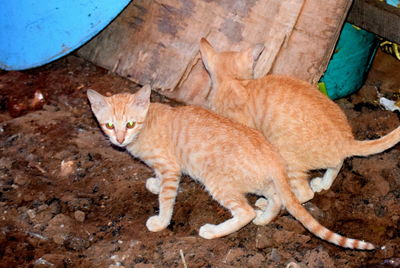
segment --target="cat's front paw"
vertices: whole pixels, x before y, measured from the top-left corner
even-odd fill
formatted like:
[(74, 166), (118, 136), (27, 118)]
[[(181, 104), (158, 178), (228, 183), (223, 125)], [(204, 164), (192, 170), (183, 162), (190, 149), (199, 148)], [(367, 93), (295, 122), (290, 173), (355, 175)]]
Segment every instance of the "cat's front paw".
[(217, 238), (219, 237), (216, 232), (216, 225), (210, 224), (205, 224), (200, 228), (199, 233), (200, 236), (206, 239), (212, 239)]
[(150, 178), (148, 178), (146, 182), (146, 189), (152, 193), (158, 195), (160, 192), (160, 180), (158, 178), (152, 177)]
[(147, 227), (149, 231), (153, 232), (157, 232), (162, 230), (166, 228), (168, 226), (169, 222), (167, 222), (157, 215), (156, 215), (149, 218), (146, 223), (146, 227)]
[(319, 192), (323, 190), (324, 190), (324, 188), (322, 182), (322, 178), (320, 177), (315, 177), (317, 178), (313, 178), (310, 182), (310, 186), (314, 193), (315, 192)]

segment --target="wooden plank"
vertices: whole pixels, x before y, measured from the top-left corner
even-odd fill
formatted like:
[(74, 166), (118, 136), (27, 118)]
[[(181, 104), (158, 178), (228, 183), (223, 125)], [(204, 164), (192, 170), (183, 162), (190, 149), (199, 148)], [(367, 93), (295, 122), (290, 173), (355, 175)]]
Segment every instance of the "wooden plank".
[(336, 1), (322, 0), (318, 1), (312, 0), (306, 0), (299, 18), (296, 24), (293, 32), (286, 44), (281, 50), (270, 73), (275, 73), (291, 75), (309, 82), (313, 84), (317, 83), (327, 67), (349, 9), (352, 3), (352, 0), (334, 0)]
[(268, 38), (264, 44), (265, 48), (263, 52), (260, 56), (254, 70), (254, 77), (257, 78), (261, 77), (269, 73), (275, 60), (285, 41), (287, 41), (291, 34), (299, 16), (299, 14), (304, 4), (304, 1), (291, 1), (291, 3), (286, 5), (282, 5), (275, 17), (274, 23), (271, 28)]
[(330, 57), (350, 1), (346, 0), (214, 0), (135, 0), (127, 8), (109, 27), (87, 45), (80, 49), (79, 54), (99, 65), (141, 84), (149, 83), (165, 95), (187, 103), (205, 105), (210, 87), (210, 79), (202, 63), (199, 52), (199, 39), (205, 36), (217, 50), (237, 50), (247, 48), (257, 43), (264, 43), (266, 47), (256, 67), (256, 75), (260, 76), (270, 72), (290, 74), (314, 83), (320, 77)]
[(381, 36), (393, 42), (400, 43), (400, 8), (396, 8), (378, 0), (355, 0), (353, 5), (349, 13), (347, 20), (357, 26)]

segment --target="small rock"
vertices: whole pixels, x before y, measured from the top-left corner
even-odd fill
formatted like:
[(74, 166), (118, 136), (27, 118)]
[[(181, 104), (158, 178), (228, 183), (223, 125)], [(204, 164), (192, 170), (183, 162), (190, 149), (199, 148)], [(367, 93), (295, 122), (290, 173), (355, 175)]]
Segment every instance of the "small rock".
[(26, 177), (21, 175), (17, 175), (16, 177), (15, 175), (14, 182), (14, 183), (20, 186), (23, 186), (29, 183), (30, 180)]
[(81, 251), (90, 247), (90, 242), (84, 239), (78, 237), (68, 236), (64, 241), (64, 245), (67, 249), (77, 251)]
[(73, 230), (74, 225), (74, 221), (69, 217), (63, 214), (58, 214), (49, 221), (47, 227), (44, 231), (44, 235), (48, 237), (51, 237), (55, 243), (59, 244), (63, 244), (66, 238)]
[(41, 204), (43, 205), (38, 205), (37, 209), (30, 209), (26, 211), (26, 213), (31, 221), (36, 225), (43, 225), (43, 226), (47, 225), (54, 215), (54, 213), (52, 213), (52, 208), (49, 206), (45, 204)]
[[(68, 200), (68, 207), (72, 210), (90, 210), (91, 207), (93, 203), (93, 200), (89, 198), (75, 198), (74, 196), (70, 198), (72, 199), (70, 200)], [(63, 199), (62, 201), (64, 201)]]
[(71, 161), (66, 161), (62, 160), (61, 162), (60, 169), (60, 175), (64, 177), (70, 176), (69, 175), (73, 172), (75, 164), (74, 162), (70, 160)]
[(335, 263), (329, 255), (327, 251), (320, 247), (319, 247), (309, 251), (305, 254), (303, 261), (301, 262), (306, 265), (306, 267), (312, 268), (327, 267), (335, 267)]
[(280, 262), (281, 258), (280, 254), (279, 254), (277, 249), (275, 248), (273, 248), (268, 256), (268, 260), (269, 259), (277, 263)]
[(51, 112), (55, 112), (57, 111), (57, 107), (56, 107), (52, 105), (45, 104), (43, 107), (43, 110)]
[(74, 212), (74, 216), (77, 221), (80, 222), (84, 222), (85, 218), (85, 213), (82, 211), (78, 210)]
[(224, 263), (229, 263), (236, 260), (237, 259), (245, 254), (244, 250), (240, 248), (234, 248), (229, 250), (224, 260)]
[(29, 216), (30, 220), (32, 220), (36, 217), (36, 213), (35, 210), (31, 209), (30, 209), (26, 211), (27, 215)]
[(62, 234), (56, 234), (52, 236), (53, 242), (59, 245), (63, 245), (65, 240), (66, 240), (66, 235)]
[(265, 261), (265, 257), (261, 254), (260, 253), (256, 253), (256, 254), (248, 258), (248, 267), (263, 267), (263, 262)]
[(48, 207), (48, 205), (44, 204), (42, 206), (41, 204), (38, 208), (38, 212), (40, 212), (46, 210)]
[(265, 228), (258, 228), (256, 236), (256, 248), (258, 249), (262, 249), (271, 247), (274, 245), (274, 241), (272, 239), (272, 235), (270, 230)]
[(5, 169), (11, 169), (13, 161), (12, 159), (4, 157), (1, 157), (0, 160), (0, 168)]
[(273, 233), (272, 238), (276, 243), (281, 244), (285, 244), (289, 242), (290, 240), (297, 234), (291, 231), (281, 230), (277, 230)]

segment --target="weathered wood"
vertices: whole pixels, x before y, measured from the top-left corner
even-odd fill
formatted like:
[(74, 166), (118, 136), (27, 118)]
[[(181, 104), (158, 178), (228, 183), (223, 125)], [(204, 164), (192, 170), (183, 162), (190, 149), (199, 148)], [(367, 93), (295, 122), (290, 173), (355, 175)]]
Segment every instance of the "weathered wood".
[(275, 73), (291, 75), (309, 82), (313, 84), (317, 83), (327, 67), (349, 9), (352, 3), (352, 0), (337, 0), (333, 1), (325, 0), (306, 0), (293, 32), (289, 39), (286, 43), (287, 45), (281, 49), (276, 59), (273, 67), (270, 73)]
[(78, 52), (95, 63), (141, 84), (149, 83), (163, 94), (188, 103), (204, 105), (210, 88), (210, 80), (200, 58), (199, 49), (199, 39), (205, 36), (217, 50), (238, 50), (263, 42), (266, 48), (256, 66), (256, 77), (270, 72), (290, 74), (315, 83), (323, 72), (331, 54), (344, 18), (351, 1), (347, 0), (330, 1), (326, 0), (160, 0), (156, 1), (144, 0), (134, 0), (116, 20), (96, 38)]
[(347, 20), (357, 26), (381, 36), (393, 42), (400, 43), (400, 9), (389, 5), (383, 2), (376, 0), (355, 0), (353, 5), (349, 13)]

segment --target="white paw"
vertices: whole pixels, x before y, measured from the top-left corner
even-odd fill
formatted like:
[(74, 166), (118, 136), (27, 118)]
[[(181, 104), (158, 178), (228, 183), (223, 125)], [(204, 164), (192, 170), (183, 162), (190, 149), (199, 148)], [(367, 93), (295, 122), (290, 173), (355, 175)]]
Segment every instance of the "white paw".
[(200, 228), (199, 233), (200, 236), (206, 239), (213, 239), (219, 237), (216, 233), (216, 225), (210, 224), (205, 224)]
[(255, 210), (256, 214), (256, 216), (253, 220), (253, 223), (257, 225), (264, 225), (265, 220), (263, 219), (266, 217), (263, 217), (263, 212), (265, 211), (261, 210)]
[(268, 200), (264, 198), (260, 198), (256, 201), (255, 206), (262, 210), (266, 210), (266, 209), (268, 205)]
[(310, 186), (314, 193), (315, 192), (319, 192), (323, 190), (324, 190), (324, 188), (322, 184), (322, 178), (320, 177), (315, 177), (317, 178), (313, 178), (310, 182)]
[(156, 232), (160, 231), (164, 229), (168, 226), (169, 222), (164, 221), (162, 218), (157, 215), (156, 215), (149, 218), (146, 223), (146, 227), (147, 227), (149, 231)]
[(146, 182), (146, 189), (152, 193), (158, 195), (160, 191), (160, 180), (158, 178), (152, 177), (150, 178), (148, 178)]

